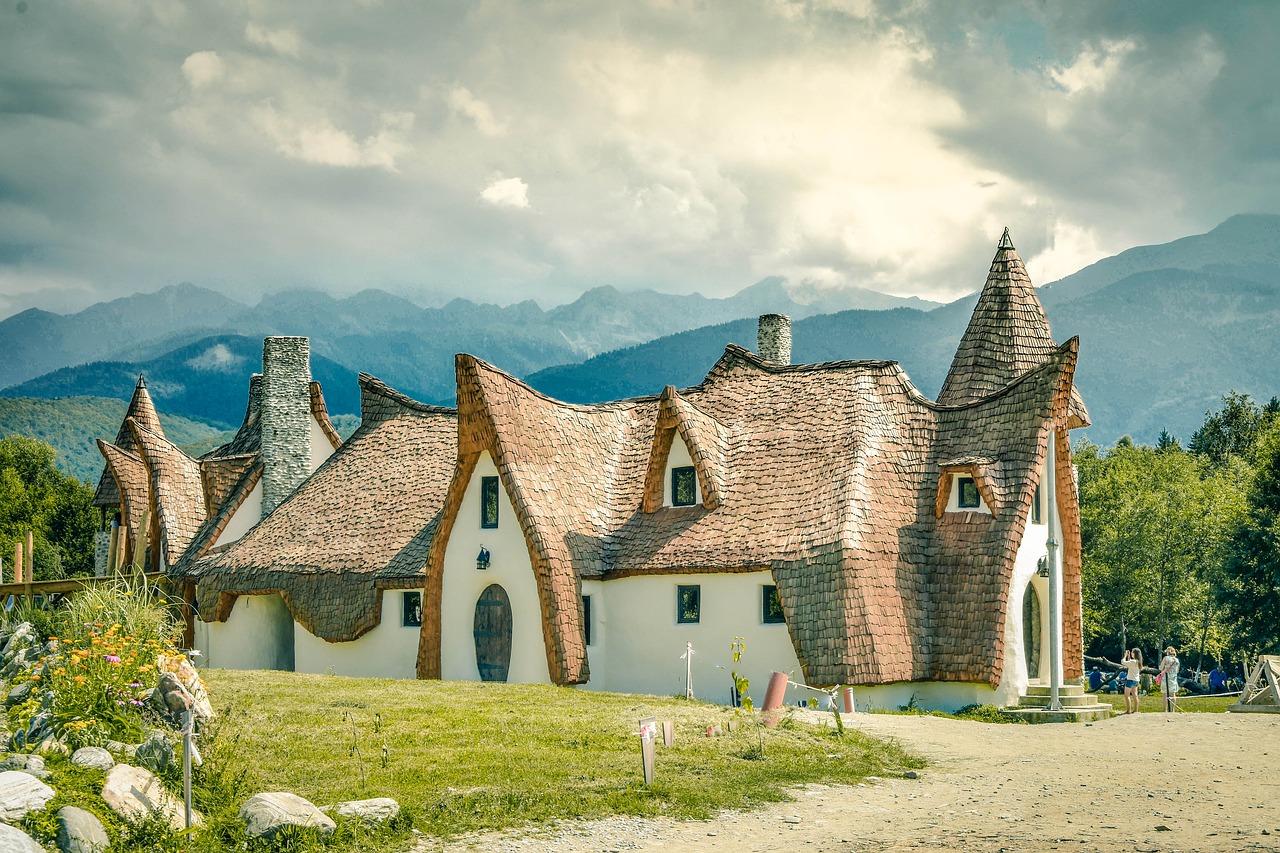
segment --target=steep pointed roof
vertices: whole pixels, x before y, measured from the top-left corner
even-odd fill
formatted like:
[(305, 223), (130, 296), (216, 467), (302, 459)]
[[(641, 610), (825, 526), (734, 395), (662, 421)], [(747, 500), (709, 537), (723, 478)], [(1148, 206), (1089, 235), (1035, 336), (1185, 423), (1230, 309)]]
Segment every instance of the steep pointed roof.
[(140, 457), (150, 475), (151, 501), (158, 521), (160, 540), (166, 566), (173, 566), (182, 555), (206, 517), (206, 510), (199, 462), (188, 455), (161, 435), (155, 433), (131, 419), (127, 419)]
[[(986, 281), (938, 398), (940, 405), (959, 405), (973, 402), (998, 391), (1023, 374), (1040, 366), (1052, 357), (1057, 347), (1053, 340), (1047, 318), (1022, 260), (1005, 227)], [(1072, 389), (1071, 427), (1087, 426), (1090, 418), (1077, 390)]]
[(646, 477), (644, 503), (643, 509), (651, 513), (664, 504), (665, 472), (673, 440), (677, 434), (684, 442), (694, 463), (702, 493), (701, 505), (708, 509), (715, 509), (723, 498), (727, 486), (724, 464), (729, 436), (724, 426), (682, 397), (673, 386), (667, 386), (660, 396), (658, 419)]
[[(134, 392), (117, 435), (113, 443), (116, 448), (132, 453), (137, 451), (133, 435), (126, 423), (131, 419), (152, 433), (163, 437), (164, 433), (158, 415), (146, 386), (144, 376), (140, 374), (137, 381)], [(121, 498), (116, 482), (108, 468), (104, 467), (93, 501), (94, 506), (111, 507), (120, 505)]]
[(110, 477), (117, 490), (122, 523), (127, 529), (128, 539), (127, 552), (136, 540), (139, 522), (150, 505), (150, 481), (146, 466), (138, 455), (99, 439), (96, 443), (106, 462), (106, 475)]

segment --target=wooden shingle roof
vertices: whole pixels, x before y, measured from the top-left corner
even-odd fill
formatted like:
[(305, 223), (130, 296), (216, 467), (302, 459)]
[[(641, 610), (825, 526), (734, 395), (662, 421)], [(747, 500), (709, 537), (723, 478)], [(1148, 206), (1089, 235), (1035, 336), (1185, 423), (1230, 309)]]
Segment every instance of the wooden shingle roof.
[[(986, 281), (938, 397), (938, 403), (945, 405), (972, 402), (1003, 388), (1016, 378), (1042, 364), (1056, 349), (1049, 323), (1024, 264), (1005, 228)], [(1089, 426), (1089, 416), (1078, 391), (1072, 390), (1071, 427)]]
[(105, 475), (112, 479), (117, 497), (113, 505), (119, 505), (121, 516), (120, 521), (126, 528), (128, 537), (125, 554), (121, 559), (121, 565), (132, 552), (133, 545), (137, 540), (138, 526), (145, 512), (150, 509), (150, 485), (148, 472), (140, 457), (134, 453), (98, 439), (97, 445), (106, 462)]
[(286, 501), (235, 543), (184, 563), (181, 570), (196, 583), (196, 602), (205, 621), (226, 620), (237, 596), (280, 592), (296, 620), (315, 635), (332, 642), (353, 640), (379, 623), (382, 588), (420, 586), (438, 515), (456, 461), (457, 411), (424, 405), (395, 392), (373, 377), (361, 374), (362, 424)]
[[(1077, 345), (1074, 339), (1029, 371), (977, 401), (943, 407), (922, 396), (895, 362), (857, 361), (791, 366), (773, 365), (732, 344), (701, 385), (680, 391), (592, 406), (560, 404), (472, 356), (458, 356), (460, 466), (440, 527), (446, 537), (461, 493), (481, 451), (492, 453), (528, 543), (538, 583), (550, 672), (558, 683), (581, 683), (589, 678), (579, 602), (581, 579), (711, 571), (772, 570), (800, 661), (811, 683), (871, 684), (915, 680), (999, 681), (1009, 577), (1048, 441), (1056, 428), (1064, 431)], [(704, 482), (703, 502), (695, 507), (660, 507), (653, 502), (655, 459), (664, 460), (675, 435), (687, 443)], [(937, 514), (934, 507), (944, 467), (958, 459), (981, 460), (994, 515)], [(428, 628), (418, 670), (425, 677), (438, 675), (439, 649)], [(442, 554), (436, 551), (427, 573), (428, 609), (441, 580)]]
[(185, 551), (206, 517), (206, 511), (199, 463), (162, 436), (153, 432), (132, 419), (127, 419), (127, 423), (133, 433), (135, 445), (149, 475), (152, 509), (158, 522), (159, 540), (166, 566), (173, 566)]
[[(126, 423), (131, 419), (153, 433), (163, 437), (164, 433), (143, 376), (139, 375), (134, 391), (119, 430), (113, 443), (118, 448), (131, 453), (136, 453), (134, 438)], [(108, 468), (104, 467), (93, 501), (93, 506), (104, 507), (120, 506), (121, 499), (116, 480), (112, 477)]]

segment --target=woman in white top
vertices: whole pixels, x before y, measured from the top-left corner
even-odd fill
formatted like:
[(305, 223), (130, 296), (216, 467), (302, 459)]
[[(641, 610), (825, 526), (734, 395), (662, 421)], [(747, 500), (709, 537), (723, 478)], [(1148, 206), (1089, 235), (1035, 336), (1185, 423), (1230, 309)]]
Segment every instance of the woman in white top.
[(1126, 669), (1124, 680), (1124, 690), (1126, 701), (1126, 714), (1133, 714), (1138, 712), (1139, 701), (1138, 692), (1140, 682), (1142, 663), (1142, 655), (1140, 649), (1134, 648), (1125, 652), (1123, 663)]
[(1176, 698), (1179, 688), (1179, 683), (1178, 679), (1180, 667), (1180, 663), (1174, 647), (1170, 646), (1165, 651), (1165, 656), (1161, 659), (1160, 674), (1166, 714), (1176, 711)]

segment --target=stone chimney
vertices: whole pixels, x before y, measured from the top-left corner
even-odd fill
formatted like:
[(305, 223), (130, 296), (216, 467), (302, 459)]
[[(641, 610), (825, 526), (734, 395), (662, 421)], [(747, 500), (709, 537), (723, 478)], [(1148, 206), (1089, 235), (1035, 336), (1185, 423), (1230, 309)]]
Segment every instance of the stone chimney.
[(791, 362), (791, 322), (789, 316), (780, 314), (762, 314), (758, 320), (758, 354), (766, 362), (788, 366)]
[(310, 397), (309, 340), (304, 337), (281, 337), (265, 337), (263, 347), (263, 369), (260, 398), (262, 472), (262, 516), (268, 515), (296, 489), (310, 473)]

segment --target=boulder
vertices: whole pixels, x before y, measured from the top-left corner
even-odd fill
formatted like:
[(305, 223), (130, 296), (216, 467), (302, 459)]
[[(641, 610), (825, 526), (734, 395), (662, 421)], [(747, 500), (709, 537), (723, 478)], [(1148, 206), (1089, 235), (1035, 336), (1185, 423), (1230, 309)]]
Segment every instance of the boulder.
[(139, 764), (157, 773), (163, 773), (175, 760), (174, 747), (164, 734), (158, 732), (152, 734), (146, 741), (138, 746), (135, 752), (134, 757)]
[(102, 822), (92, 813), (74, 806), (66, 806), (57, 811), (57, 846), (61, 853), (104, 853), (110, 845), (110, 841)]
[(7, 662), (18, 650), (27, 648), (34, 643), (37, 637), (34, 627), (30, 622), (23, 622), (14, 628), (7, 637), (3, 650), (0, 654)]
[(0, 771), (0, 821), (9, 822), (19, 821), (30, 811), (41, 811), (55, 795), (55, 791), (43, 782), (26, 772), (18, 770)]
[(0, 823), (0, 852), (5, 853), (45, 853), (45, 849), (26, 833), (16, 827)]
[(110, 770), (115, 762), (109, 751), (101, 747), (87, 746), (76, 750), (71, 757), (71, 762), (78, 766), (93, 768), (105, 771)]
[(20, 682), (9, 691), (4, 703), (6, 708), (11, 707), (24, 701), (29, 697), (37, 682), (28, 679)]
[(334, 808), (334, 812), (340, 817), (358, 819), (365, 823), (372, 824), (379, 824), (393, 819), (400, 813), (400, 806), (394, 798), (381, 797), (356, 801), (341, 802)]
[[(126, 820), (139, 821), (153, 814), (161, 816), (175, 832), (185, 829), (184, 806), (181, 799), (171, 795), (156, 776), (146, 769), (126, 764), (116, 764), (107, 772), (102, 793), (103, 799), (112, 810)], [(193, 825), (201, 825), (204, 819), (193, 809)]]
[(284, 826), (313, 827), (325, 836), (332, 833), (336, 827), (335, 823), (308, 800), (288, 792), (269, 792), (258, 794), (248, 800), (239, 811), (239, 818), (246, 822), (246, 832), (251, 837), (265, 837), (271, 840)]

